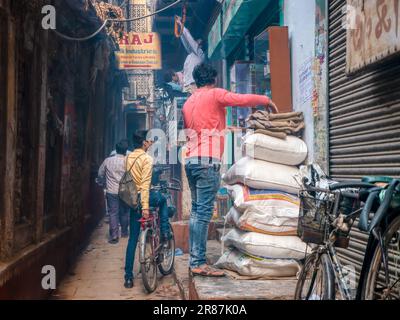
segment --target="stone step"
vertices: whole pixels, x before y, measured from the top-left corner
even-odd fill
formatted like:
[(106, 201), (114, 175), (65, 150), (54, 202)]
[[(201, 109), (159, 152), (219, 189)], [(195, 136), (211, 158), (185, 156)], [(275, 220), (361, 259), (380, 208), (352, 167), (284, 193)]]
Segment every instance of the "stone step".
[[(212, 278), (189, 275), (188, 283), (189, 285), (189, 291), (188, 295), (190, 300), (293, 300), (295, 289), (297, 283), (297, 279), (283, 280), (238, 280), (228, 276), (221, 278)], [(208, 241), (207, 250), (207, 259), (209, 264), (215, 264), (221, 255), (221, 242), (214, 240)]]
[[(242, 280), (234, 279), (228, 275), (223, 278), (213, 278), (189, 275), (189, 254), (184, 255), (176, 258), (174, 275), (181, 292), (182, 299), (197, 300), (293, 300), (297, 279), (285, 280)], [(212, 265), (218, 260), (221, 255), (221, 243), (216, 240), (209, 240), (207, 244), (207, 262)]]
[(293, 300), (296, 286), (297, 280), (236, 280), (228, 277), (218, 278), (211, 278), (196, 276), (191, 276), (189, 280), (189, 299), (192, 300)]
[[(176, 282), (179, 288), (181, 295), (182, 300), (189, 300), (189, 254), (184, 254), (181, 256), (176, 256), (175, 259), (174, 270), (173, 274)], [(214, 264), (218, 260), (221, 255), (221, 245), (219, 241), (213, 240), (209, 240), (207, 244), (207, 262), (210, 264)]]

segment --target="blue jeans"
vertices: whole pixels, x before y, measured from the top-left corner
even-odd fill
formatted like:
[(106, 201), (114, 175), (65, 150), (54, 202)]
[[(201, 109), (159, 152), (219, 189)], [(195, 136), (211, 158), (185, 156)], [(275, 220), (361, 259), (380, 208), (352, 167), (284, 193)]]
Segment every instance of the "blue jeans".
[[(125, 279), (133, 279), (134, 277), (133, 271), (135, 256), (136, 249), (139, 236), (141, 229), (141, 224), (139, 221), (142, 217), (140, 212), (137, 210), (131, 209), (130, 214), (130, 231), (127, 249), (126, 251), (125, 268)], [(158, 207), (159, 211), (161, 235), (166, 235), (169, 231), (169, 221), (167, 200), (160, 192), (151, 190), (149, 200), (150, 207)]]
[(192, 202), (192, 207), (189, 225), (190, 232), (189, 237), (189, 243), (190, 259), (189, 263), (191, 268), (197, 267), (206, 263), (206, 253), (208, 233), (208, 229), (213, 213), (216, 196), (220, 186), (220, 167), (212, 164), (194, 163), (189, 163), (186, 164), (185, 168), (191, 192)]
[(108, 193), (106, 194), (107, 204), (107, 209), (109, 216), (109, 229), (110, 239), (119, 239), (119, 225), (121, 225), (121, 234), (128, 234), (129, 216), (129, 207), (122, 201), (120, 199), (118, 195)]

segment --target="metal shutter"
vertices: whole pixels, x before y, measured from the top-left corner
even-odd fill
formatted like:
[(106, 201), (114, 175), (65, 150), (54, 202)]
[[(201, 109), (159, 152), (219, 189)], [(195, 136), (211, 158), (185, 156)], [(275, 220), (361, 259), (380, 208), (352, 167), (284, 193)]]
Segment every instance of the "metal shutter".
[[(359, 179), (364, 176), (375, 175), (400, 176), (400, 59), (396, 59), (348, 78), (345, 73), (346, 59), (346, 31), (342, 26), (342, 21), (345, 17), (344, 10), (346, 0), (329, 1), (329, 143), (330, 175), (336, 180), (348, 180)], [(339, 250), (342, 261), (346, 264), (354, 265), (358, 274), (363, 260), (366, 245), (367, 235), (358, 231), (356, 225), (352, 232), (349, 250)]]

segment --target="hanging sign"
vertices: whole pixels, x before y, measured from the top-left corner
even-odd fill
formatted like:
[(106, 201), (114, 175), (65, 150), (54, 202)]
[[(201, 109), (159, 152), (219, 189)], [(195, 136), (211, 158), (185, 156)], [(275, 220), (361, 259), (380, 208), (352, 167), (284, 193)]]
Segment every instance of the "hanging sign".
[(119, 69), (126, 70), (132, 69), (157, 70), (162, 69), (161, 50), (161, 43), (158, 33), (138, 33), (132, 32), (124, 35), (119, 41), (120, 50), (116, 54), (117, 61)]
[(347, 18), (343, 25), (347, 30), (347, 72), (351, 73), (371, 64), (375, 63), (394, 55), (400, 53), (400, 0), (348, 0), (347, 11)]

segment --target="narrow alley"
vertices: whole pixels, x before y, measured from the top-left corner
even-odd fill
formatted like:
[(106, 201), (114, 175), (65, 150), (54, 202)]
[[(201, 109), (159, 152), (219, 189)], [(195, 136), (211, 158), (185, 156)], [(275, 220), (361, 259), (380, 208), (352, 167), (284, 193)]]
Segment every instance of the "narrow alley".
[(400, 0), (0, 0), (0, 300), (42, 300), (54, 304), (70, 300), (117, 300), (146, 301), (181, 304), (202, 301), (228, 301), (327, 300), (400, 300)]
[(176, 300), (181, 299), (181, 295), (173, 275), (165, 277), (160, 277), (158, 289), (153, 294), (148, 294), (144, 289), (139, 271), (139, 266), (136, 260), (134, 270), (138, 273), (133, 289), (127, 289), (123, 287), (124, 271), (124, 260), (127, 243), (127, 239), (123, 238), (117, 245), (110, 245), (108, 242), (108, 225), (103, 220), (97, 227), (90, 238), (89, 245), (78, 258), (61, 283), (56, 291), (51, 295), (51, 299), (74, 300)]

